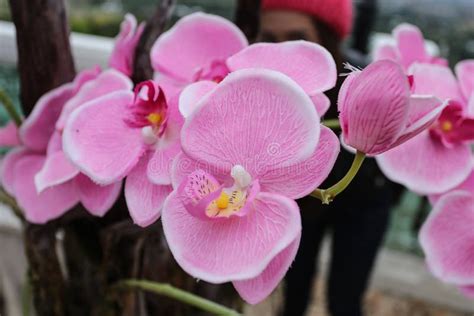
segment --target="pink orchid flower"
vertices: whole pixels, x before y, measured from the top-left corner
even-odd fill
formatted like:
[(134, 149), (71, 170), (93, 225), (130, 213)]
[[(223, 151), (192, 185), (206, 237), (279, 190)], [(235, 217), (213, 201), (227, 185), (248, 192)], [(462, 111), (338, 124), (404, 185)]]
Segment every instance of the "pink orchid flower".
[(209, 93), (204, 96), (198, 93), (193, 95), (196, 108), (186, 121), (181, 134), (182, 151), (173, 162), (172, 177), (174, 190), (164, 204), (162, 218), (164, 232), (173, 255), (181, 267), (194, 277), (213, 283), (233, 282), (234, 286), (242, 297), (251, 304), (258, 303), (268, 296), (282, 279), (294, 258), (300, 242), (301, 228), (299, 209), (294, 200), (306, 196), (321, 184), (332, 168), (339, 152), (339, 143), (336, 135), (329, 129), (319, 125), (319, 117), (310, 99), (303, 89), (288, 77), (279, 72), (262, 69), (245, 69), (231, 73)]
[(115, 40), (115, 44), (111, 55), (109, 59), (109, 67), (116, 69), (129, 77), (132, 75), (134, 62), (135, 50), (145, 27), (145, 23), (140, 23), (137, 28), (136, 18), (131, 14), (126, 14), (124, 20), (121, 24), (120, 31)]
[(65, 84), (47, 93), (39, 99), (32, 112), (22, 125), (19, 131), (21, 145), (9, 152), (3, 160), (1, 176), (2, 184), (6, 191), (15, 197), (20, 207), (24, 210), (26, 219), (32, 223), (41, 224), (60, 216), (80, 202), (93, 215), (102, 216), (112, 205), (119, 196), (121, 184), (117, 183), (107, 186), (101, 186), (97, 185), (84, 175), (79, 173), (65, 158), (62, 152), (59, 132), (55, 129), (55, 125), (63, 109), (68, 102), (74, 102), (75, 98), (81, 98), (83, 89), (92, 84), (101, 76), (106, 76), (107, 72), (99, 75), (99, 68), (84, 71), (78, 75), (72, 83)]
[(472, 69), (470, 74), (463, 68), (469, 63), (463, 63), (457, 66), (459, 77), (458, 82), (451, 70), (447, 67), (437, 65), (421, 64), (414, 65), (410, 70), (413, 74), (414, 88), (415, 93), (420, 94), (429, 93), (449, 102), (439, 117), (427, 130), (404, 144), (377, 157), (377, 161), (381, 169), (390, 180), (402, 184), (411, 190), (423, 194), (438, 194), (443, 193), (459, 185), (469, 176), (474, 164), (472, 152), (470, 145), (474, 140), (474, 118), (469, 116), (467, 100), (472, 95), (473, 85), (469, 85), (469, 81), (473, 74)]
[(167, 95), (171, 97), (177, 94), (188, 84), (201, 80), (208, 80), (221, 81), (229, 72), (225, 62), (227, 58), (248, 46), (248, 42), (244, 34), (232, 23), (222, 17), (201, 13), (194, 13), (181, 19), (169, 30), (160, 36), (154, 44), (151, 50), (150, 56), (153, 68), (158, 74), (156, 79)]
[[(159, 76), (159, 82), (165, 87), (174, 86), (174, 94), (179, 94), (182, 89), (193, 82), (202, 82), (201, 86), (191, 88), (201, 90), (204, 94), (208, 92), (230, 73), (241, 69), (256, 68), (261, 68), (279, 71), (296, 81), (312, 99), (320, 116), (324, 115), (330, 105), (330, 100), (322, 93), (336, 86), (337, 72), (335, 63), (330, 53), (320, 45), (303, 41), (295, 41), (275, 44), (265, 43), (256, 44), (249, 46), (242, 32), (233, 24), (219, 17), (201, 13), (196, 13), (182, 19), (171, 29), (157, 40), (152, 49), (151, 56), (152, 63)], [(193, 104), (188, 102), (179, 102), (183, 115), (189, 115), (192, 111)]]
[(430, 95), (420, 95), (412, 94), (409, 79), (404, 73), (402, 68), (395, 62), (387, 60), (381, 60), (373, 63), (362, 71), (354, 71), (346, 79), (341, 88), (338, 100), (339, 119), (341, 123), (343, 143), (368, 155), (378, 155), (407, 141), (420, 133), (432, 124), (440, 114), (444, 106), (439, 99)]
[(474, 219), (474, 187), (471, 181), (470, 191), (454, 191), (442, 196), (435, 204), (431, 213), (421, 229), (419, 237), (420, 242), (425, 254), (427, 263), (432, 273), (438, 278), (445, 282), (453, 284), (459, 287), (466, 296), (474, 299), (474, 231), (473, 227)]
[(392, 33), (396, 41), (396, 46), (389, 44), (380, 46), (374, 53), (374, 60), (380, 60), (387, 59), (395, 61), (402, 65), (406, 71), (411, 65), (415, 63), (420, 63), (435, 64), (445, 66), (449, 65), (448, 64), (447, 60), (439, 57), (432, 56), (426, 51), (425, 42), (422, 32), (415, 26), (410, 24), (404, 23), (395, 28)]
[(170, 169), (172, 160), (180, 150), (179, 132), (184, 121), (173, 101), (169, 105), (161, 88), (150, 80), (140, 84), (135, 88), (135, 92), (121, 90), (95, 99), (73, 111), (66, 123), (63, 134), (64, 151), (75, 166), (97, 183), (104, 185), (111, 184), (126, 178), (125, 194), (129, 211), (135, 223), (141, 226), (148, 226), (159, 218), (164, 199), (171, 191)]
[(17, 127), (13, 121), (10, 121), (4, 126), (0, 128), (0, 146), (8, 147), (12, 147), (19, 146), (21, 143), (18, 135), (18, 131)]

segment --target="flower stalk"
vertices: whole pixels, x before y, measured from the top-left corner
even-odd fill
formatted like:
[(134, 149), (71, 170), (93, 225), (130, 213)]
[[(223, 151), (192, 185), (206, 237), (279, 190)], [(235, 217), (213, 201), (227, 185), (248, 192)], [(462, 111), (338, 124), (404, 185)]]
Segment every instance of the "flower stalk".
[(338, 182), (329, 188), (327, 189), (318, 189), (312, 192), (312, 196), (321, 200), (323, 204), (328, 204), (332, 202), (337, 195), (341, 193), (347, 188), (354, 178), (360, 169), (364, 160), (366, 156), (363, 152), (357, 151), (350, 169), (344, 177)]
[(340, 123), (338, 119), (330, 119), (326, 120), (323, 120), (322, 123), (325, 126), (331, 129), (340, 129)]
[(115, 287), (123, 289), (138, 289), (165, 296), (176, 300), (215, 315), (227, 315), (231, 316), (236, 315), (240, 315), (238, 312), (216, 303), (180, 289), (174, 287), (168, 284), (136, 279), (127, 279), (117, 283)]
[(19, 114), (10, 98), (9, 98), (4, 90), (0, 89), (0, 101), (3, 105), (13, 122), (19, 127), (21, 126), (23, 120), (21, 115)]
[(16, 202), (14, 198), (7, 193), (1, 186), (0, 188), (0, 203), (4, 204), (10, 207), (14, 214), (23, 222), (25, 222), (25, 218), (23, 214), (23, 212)]

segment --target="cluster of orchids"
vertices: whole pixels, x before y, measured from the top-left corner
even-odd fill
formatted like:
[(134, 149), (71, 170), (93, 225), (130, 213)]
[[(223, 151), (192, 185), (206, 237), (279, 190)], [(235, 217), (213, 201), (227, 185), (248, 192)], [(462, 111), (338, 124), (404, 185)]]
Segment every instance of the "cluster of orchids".
[[(122, 25), (107, 69), (94, 68), (81, 71), (73, 81), (46, 93), (19, 127), (10, 122), (0, 133), (1, 144), (12, 147), (2, 161), (1, 182), (4, 190), (15, 199), (29, 223), (42, 224), (60, 217), (79, 203), (94, 216), (102, 216), (111, 208), (123, 190), (130, 216), (137, 225), (145, 227), (161, 219), (165, 237), (178, 264), (193, 277), (213, 283), (231, 282), (244, 300), (252, 304), (262, 301), (275, 289), (294, 260), (301, 238), (301, 217), (295, 200), (311, 194), (328, 204), (347, 186), (365, 156), (375, 157), (387, 177), (420, 194), (428, 195), (434, 204), (433, 212), (422, 230), (421, 240), (433, 273), (444, 280), (458, 284), (472, 294), (474, 282), (474, 191), (473, 156), (468, 142), (474, 140), (474, 60), (457, 64), (457, 79), (443, 60), (429, 56), (425, 50), (421, 33), (414, 26), (402, 25), (394, 31), (398, 47), (382, 47), (376, 54), (377, 60), (363, 70), (352, 68), (341, 88), (337, 104), (342, 133), (339, 138), (321, 119), (331, 105), (324, 93), (335, 86), (338, 76), (336, 65), (330, 53), (320, 45), (303, 41), (249, 44), (241, 31), (231, 22), (213, 15), (197, 13), (183, 18), (156, 40), (149, 55), (156, 77), (134, 86), (131, 80), (135, 48), (143, 30), (132, 15), (127, 15)], [(317, 189), (333, 168), (342, 144), (356, 153), (353, 166), (344, 179), (328, 189)]]

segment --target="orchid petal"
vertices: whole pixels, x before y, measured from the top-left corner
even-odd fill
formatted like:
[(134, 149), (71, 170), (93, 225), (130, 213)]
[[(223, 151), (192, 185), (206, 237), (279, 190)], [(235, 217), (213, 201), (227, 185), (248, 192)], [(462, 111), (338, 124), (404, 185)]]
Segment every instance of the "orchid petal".
[(235, 165), (242, 165), (255, 178), (274, 168), (288, 166), (306, 159), (313, 153), (319, 139), (319, 118), (310, 99), (294, 81), (281, 73), (262, 69), (249, 69), (233, 72), (199, 103), (197, 108), (187, 120), (182, 131), (181, 140), (183, 151), (195, 160), (208, 162), (215, 170), (228, 171)]
[(80, 200), (85, 209), (93, 215), (101, 217), (105, 215), (112, 207), (117, 200), (121, 192), (122, 183), (118, 182), (104, 186), (98, 185), (91, 181), (87, 176), (80, 174), (75, 179), (76, 184)]
[(254, 208), (244, 217), (235, 216), (226, 220), (216, 221), (203, 221), (191, 215), (185, 208), (175, 191), (165, 201), (162, 217), (164, 232), (169, 245), (174, 257), (182, 268), (194, 277), (213, 283), (221, 283), (229, 281), (244, 280), (256, 277), (261, 274), (274, 258), (287, 247), (299, 236), (301, 229), (301, 222), (298, 208), (295, 202), (282, 196), (261, 192), (254, 202)]
[(217, 86), (217, 83), (213, 82), (214, 81), (203, 80), (190, 85), (185, 88), (181, 93), (179, 99), (179, 108), (180, 112), (185, 118), (190, 116), (192, 112), (196, 109), (196, 106), (200, 100)]
[(301, 234), (291, 244), (277, 255), (269, 264), (261, 274), (254, 278), (246, 280), (234, 281), (233, 284), (240, 296), (249, 304), (256, 304), (262, 301), (271, 294), (283, 278), (289, 268), (295, 257), (300, 244)]
[(22, 143), (29, 148), (36, 151), (45, 151), (50, 138), (54, 131), (56, 123), (66, 102), (87, 82), (95, 78), (100, 70), (99, 68), (86, 69), (77, 75), (73, 82), (62, 85), (44, 94), (37, 102), (29, 116), (23, 123), (19, 131), (19, 135)]
[(145, 23), (141, 23), (137, 29), (137, 21), (134, 15), (130, 14), (126, 14), (124, 19), (121, 24), (120, 31), (115, 40), (115, 44), (109, 59), (109, 66), (121, 72), (127, 76), (131, 76), (133, 71), (133, 66), (136, 48), (144, 29)]
[(172, 189), (171, 185), (155, 185), (148, 180), (146, 173), (148, 161), (150, 154), (141, 159), (135, 167), (130, 173), (126, 179), (125, 186), (125, 196), (129, 212), (135, 224), (144, 227), (150, 225), (158, 219), (161, 214), (162, 207), (167, 196), (171, 193)]
[(301, 198), (309, 194), (313, 191), (327, 178), (335, 163), (340, 150), (340, 144), (338, 138), (329, 128), (322, 126), (320, 140), (316, 149), (312, 156), (305, 160), (297, 164), (282, 168), (272, 170), (259, 178), (262, 191), (281, 194), (292, 199), (296, 199)]
[(426, 260), (431, 270), (437, 277), (446, 282), (454, 283), (458, 285), (470, 285), (474, 284), (474, 250), (474, 231), (471, 224), (474, 223), (474, 198), (472, 194), (465, 192), (453, 192), (441, 198), (435, 205), (431, 213), (420, 231), (419, 239), (426, 256)]
[(9, 195), (15, 196), (14, 184), (15, 182), (15, 174), (14, 172), (15, 166), (19, 160), (23, 159), (21, 158), (34, 154), (30, 150), (25, 147), (19, 147), (11, 150), (6, 154), (2, 160), (0, 175), (1, 183), (2, 186)]
[(452, 100), (458, 101), (462, 100), (458, 83), (452, 71), (447, 67), (437, 65), (425, 64), (415, 64), (410, 68), (410, 72), (413, 74), (414, 84), (414, 93), (418, 95), (431, 95), (437, 97), (443, 101)]
[(59, 217), (69, 210), (80, 201), (79, 200), (75, 184), (71, 181), (52, 187), (39, 194), (37, 193), (34, 181), (34, 177), (42, 167), (45, 160), (44, 156), (38, 155), (31, 155), (24, 157), (15, 164), (14, 172), (15, 176), (14, 186), (15, 196), (20, 208), (24, 210), (26, 219), (32, 223), (39, 224), (43, 224), (51, 220)]
[(335, 86), (337, 78), (337, 74), (336, 65), (332, 56), (325, 48), (317, 44), (304, 41), (291, 41), (280, 43), (261, 43), (252, 45), (234, 55), (227, 60), (227, 65), (231, 71), (242, 69), (255, 68), (263, 68), (282, 72), (297, 82), (303, 89), (307, 93), (311, 95), (329, 90)]
[(188, 82), (192, 82), (196, 71), (200, 68), (216, 60), (224, 60), (242, 49), (248, 45), (247, 40), (242, 32), (233, 24), (227, 20), (217, 16), (201, 13), (194, 13), (179, 20), (171, 29), (160, 36), (151, 49), (151, 59), (153, 68), (160, 73), (164, 74), (180, 81)]
[(44, 164), (39, 172), (35, 176), (35, 183), (38, 193), (40, 193), (46, 189), (66, 182), (72, 179), (78, 175), (79, 171), (77, 167), (73, 165), (65, 155), (63, 151), (58, 151), (47, 156)]
[(398, 49), (400, 53), (401, 61), (403, 65), (406, 69), (411, 65), (416, 62), (424, 62), (428, 60), (428, 55), (425, 48), (424, 37), (420, 30), (416, 26), (409, 24), (405, 23), (400, 25), (393, 30), (393, 34), (397, 42)]
[(125, 121), (129, 104), (133, 102), (134, 96), (132, 92), (124, 91), (119, 91), (94, 100), (89, 102), (72, 113), (63, 132), (63, 141), (64, 151), (70, 160), (85, 174), (98, 184), (105, 185), (119, 181), (131, 171), (145, 151), (146, 145), (143, 140), (140, 128), (131, 128)]
[(441, 194), (437, 194), (429, 195), (428, 197), (431, 204), (433, 205), (444, 195), (454, 191), (463, 191), (470, 192), (473, 196), (474, 194), (474, 170), (473, 170), (466, 180), (463, 182), (458, 186), (450, 190), (451, 191), (444, 192)]
[(453, 188), (463, 182), (468, 176), (473, 167), (472, 153), (469, 147), (461, 144), (455, 145), (451, 148), (448, 148), (430, 136), (427, 130), (401, 145), (390, 150), (376, 157), (379, 166), (383, 172), (390, 180), (403, 185), (415, 192), (422, 194), (433, 194), (445, 192)]
[(14, 147), (20, 145), (20, 141), (18, 135), (18, 129), (14, 122), (10, 121), (4, 126), (0, 128), (0, 146), (10, 147)]
[(458, 78), (461, 90), (466, 100), (470, 98), (474, 93), (474, 59), (462, 61), (457, 64), (455, 68), (456, 74)]
[(75, 96), (70, 99), (65, 105), (56, 125), (57, 130), (63, 130), (67, 120), (73, 111), (87, 102), (112, 92), (123, 90), (132, 90), (133, 84), (130, 79), (121, 73), (113, 69), (110, 69), (103, 72), (96, 78), (84, 84)]

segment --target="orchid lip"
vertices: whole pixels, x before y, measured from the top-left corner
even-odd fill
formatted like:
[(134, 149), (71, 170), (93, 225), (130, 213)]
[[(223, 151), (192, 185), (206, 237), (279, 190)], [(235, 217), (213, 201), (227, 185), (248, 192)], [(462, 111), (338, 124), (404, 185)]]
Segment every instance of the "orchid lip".
[(235, 165), (232, 169), (230, 173), (233, 180), (233, 184), (229, 186), (220, 185), (218, 181), (202, 170), (198, 170), (189, 175), (187, 180), (184, 181), (178, 190), (182, 193), (184, 206), (193, 215), (204, 220), (229, 218), (233, 216), (243, 216), (248, 213), (250, 204), (260, 189), (258, 181), (252, 181), (251, 175), (240, 165)]
[(135, 98), (133, 103), (129, 108), (129, 114), (125, 122), (128, 125), (132, 128), (141, 128), (142, 130), (143, 141), (147, 144), (153, 144), (163, 135), (166, 129), (168, 120), (168, 106), (162, 89), (151, 80), (148, 80), (137, 85), (135, 89)]
[(230, 72), (230, 71), (226, 64), (225, 60), (218, 59), (211, 61), (208, 65), (198, 68), (195, 72), (193, 78), (193, 82), (204, 80), (215, 81), (213, 82), (220, 83)]

